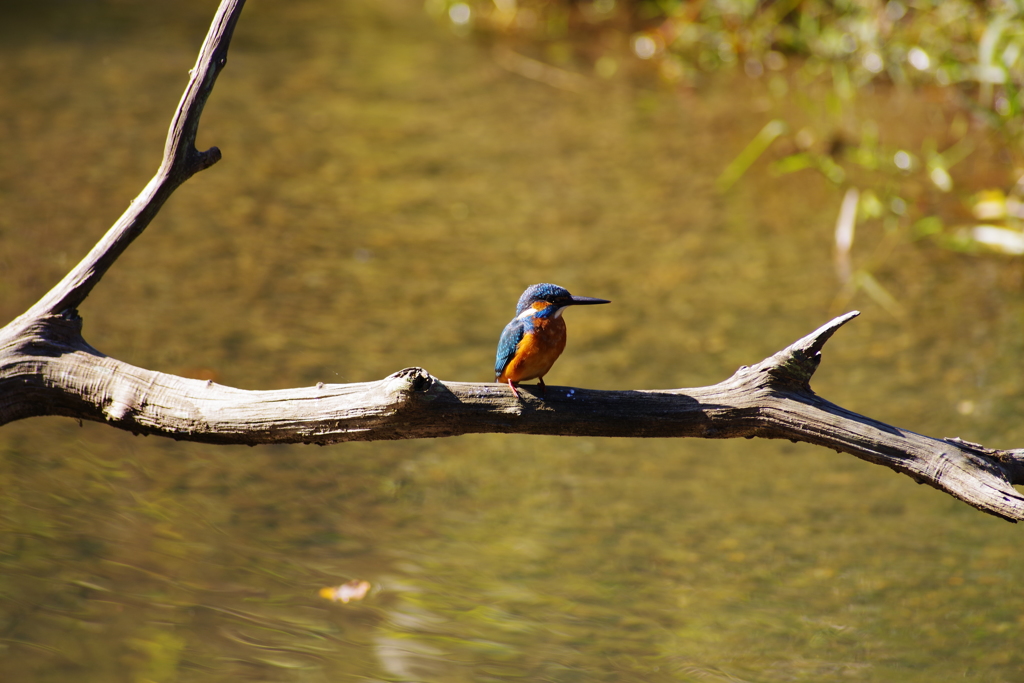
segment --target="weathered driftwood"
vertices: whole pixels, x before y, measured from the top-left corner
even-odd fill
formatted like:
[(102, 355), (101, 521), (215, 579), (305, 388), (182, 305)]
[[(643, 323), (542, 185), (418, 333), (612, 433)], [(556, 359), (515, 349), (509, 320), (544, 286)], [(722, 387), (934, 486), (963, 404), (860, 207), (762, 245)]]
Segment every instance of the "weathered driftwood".
[(318, 443), (440, 437), (483, 432), (631, 437), (784, 438), (829, 447), (904, 473), (994, 515), (1013, 521), (1024, 519), (1024, 498), (1012, 485), (1024, 482), (1024, 451), (997, 451), (956, 439), (936, 439), (902, 430), (841, 408), (815, 395), (809, 385), (826, 340), (858, 313), (847, 313), (756, 365), (741, 367), (732, 377), (714, 386), (664, 391), (600, 391), (550, 386), (543, 400), (525, 385), (518, 400), (505, 385), (443, 382), (419, 368), (407, 368), (377, 382), (309, 387), (274, 391), (247, 391), (134, 367), (99, 353), (83, 339), (77, 308), (115, 260), (144, 229), (176, 186), (221, 158), (216, 147), (201, 153), (193, 147), (201, 110), (226, 59), (227, 44), (245, 0), (223, 0), (173, 120), (160, 169), (129, 209), (83, 260), (66, 277), (27, 312), (0, 330), (0, 425), (31, 416), (60, 415), (103, 422), (136, 433), (221, 444)]

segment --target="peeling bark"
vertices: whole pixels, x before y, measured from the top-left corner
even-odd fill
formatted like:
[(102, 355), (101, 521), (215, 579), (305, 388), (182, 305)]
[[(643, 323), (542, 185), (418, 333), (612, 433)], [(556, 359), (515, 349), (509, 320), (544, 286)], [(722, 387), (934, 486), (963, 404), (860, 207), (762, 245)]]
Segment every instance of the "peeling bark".
[(223, 0), (172, 122), (160, 169), (127, 211), (77, 266), (35, 305), (0, 331), (0, 425), (34, 416), (59, 415), (102, 422), (127, 431), (218, 444), (312, 443), (446, 437), (470, 433), (504, 433), (623, 437), (782, 438), (828, 447), (901, 472), (991, 514), (1012, 521), (1024, 520), (1024, 497), (1012, 485), (1024, 483), (1024, 450), (999, 451), (957, 439), (936, 439), (893, 427), (830, 403), (813, 393), (809, 384), (829, 337), (859, 313), (843, 315), (756, 365), (742, 367), (730, 378), (714, 386), (660, 391), (598, 391), (549, 385), (542, 400), (531, 386), (520, 386), (520, 400), (505, 385), (443, 382), (421, 368), (407, 368), (376, 382), (308, 387), (273, 391), (248, 391), (138, 368), (101, 354), (83, 339), (77, 308), (124, 250), (146, 227), (172, 192), (191, 176), (221, 159), (217, 147), (200, 153), (194, 145), (202, 109), (226, 60), (228, 44), (245, 0)]

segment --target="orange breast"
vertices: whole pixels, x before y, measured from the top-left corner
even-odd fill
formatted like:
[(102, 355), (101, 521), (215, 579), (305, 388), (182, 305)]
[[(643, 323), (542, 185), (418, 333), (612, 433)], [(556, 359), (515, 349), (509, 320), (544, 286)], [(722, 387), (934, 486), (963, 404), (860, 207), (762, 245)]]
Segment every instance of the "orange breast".
[(566, 329), (564, 321), (559, 318), (537, 319), (533, 322), (533, 330), (526, 333), (517, 346), (515, 356), (498, 378), (497, 382), (518, 382), (538, 378), (543, 378), (563, 351), (566, 343)]

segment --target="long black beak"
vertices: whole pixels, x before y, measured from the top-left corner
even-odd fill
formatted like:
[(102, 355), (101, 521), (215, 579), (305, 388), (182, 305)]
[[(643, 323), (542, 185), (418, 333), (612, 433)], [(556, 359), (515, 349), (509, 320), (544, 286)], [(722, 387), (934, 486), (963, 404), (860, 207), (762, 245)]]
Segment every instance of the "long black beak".
[(571, 296), (571, 305), (585, 305), (604, 304), (611, 303), (610, 301), (598, 298), (585, 297), (579, 296)]

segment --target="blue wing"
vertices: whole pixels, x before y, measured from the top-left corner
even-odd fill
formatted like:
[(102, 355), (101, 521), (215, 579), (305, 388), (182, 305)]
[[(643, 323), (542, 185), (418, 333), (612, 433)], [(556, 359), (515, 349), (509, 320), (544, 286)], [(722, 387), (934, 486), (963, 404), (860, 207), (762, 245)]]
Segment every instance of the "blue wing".
[(516, 318), (509, 323), (504, 329), (499, 340), (496, 357), (495, 368), (495, 377), (497, 378), (505, 369), (515, 356), (516, 349), (525, 334), (528, 323), (525, 319)]

